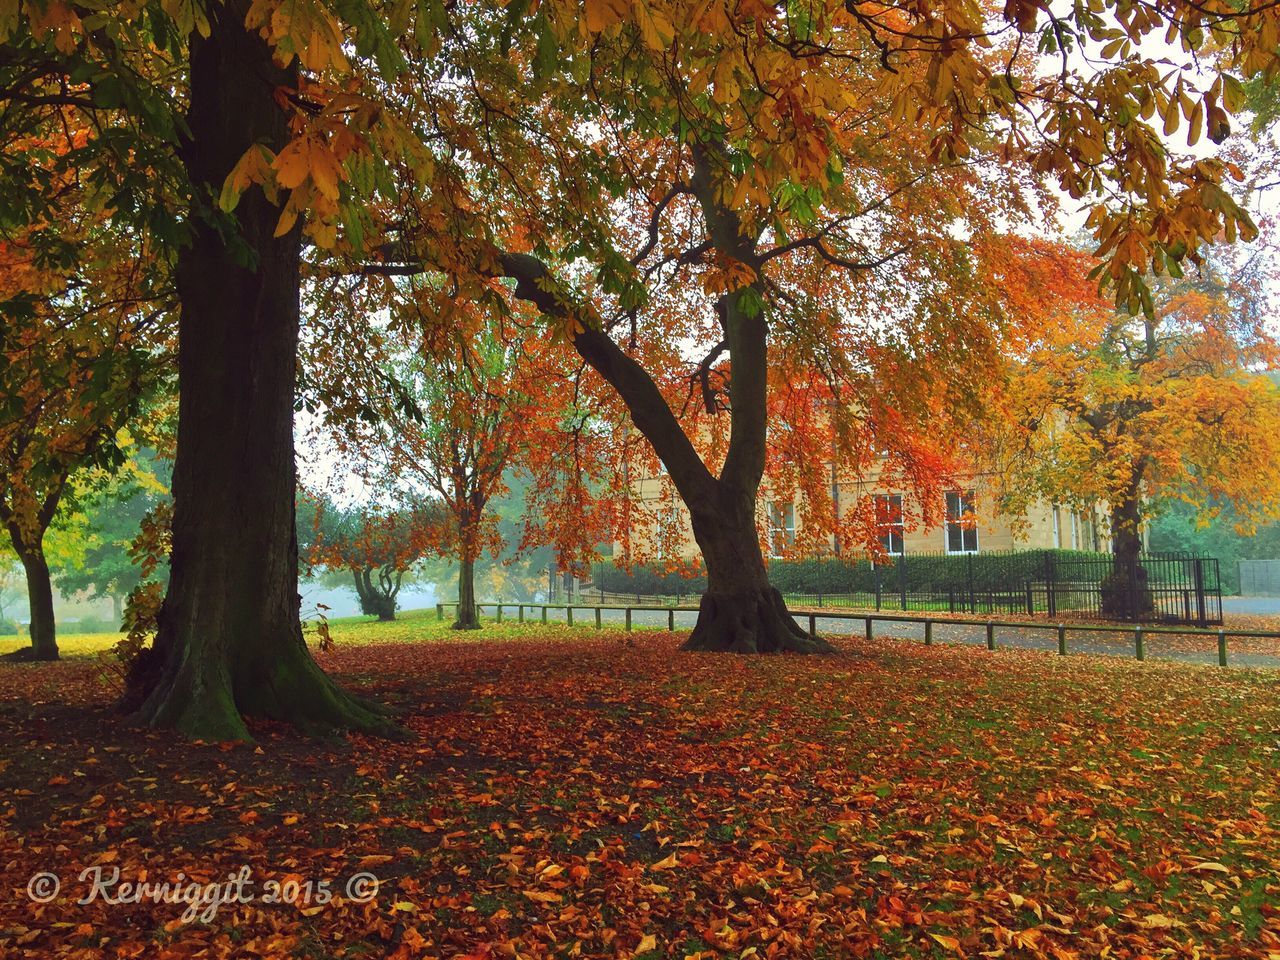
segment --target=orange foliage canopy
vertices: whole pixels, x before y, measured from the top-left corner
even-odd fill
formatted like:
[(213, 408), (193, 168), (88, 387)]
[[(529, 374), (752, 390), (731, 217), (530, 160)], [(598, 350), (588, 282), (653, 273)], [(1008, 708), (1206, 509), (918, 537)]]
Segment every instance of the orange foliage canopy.
[(1079, 281), (1084, 253), (1057, 246), (1037, 243), (1020, 262), (1009, 291), (1016, 308), (1031, 290), (1040, 304), (1051, 303), (1049, 320), (1029, 332), (1013, 365), (1009, 390), (1001, 399), (1008, 429), (998, 458), (1006, 502), (1016, 509), (1037, 498), (1086, 506), (1102, 503), (1115, 510), (1148, 500), (1180, 499), (1194, 506), (1206, 522), (1230, 504), (1248, 525), (1280, 517), (1280, 388), (1266, 372), (1276, 370), (1280, 352), (1274, 334), (1276, 316), (1269, 300), (1276, 280), (1269, 271), (1267, 254), (1217, 248), (1197, 273), (1158, 284), (1154, 291), (1154, 316), (1133, 318), (1116, 312)]

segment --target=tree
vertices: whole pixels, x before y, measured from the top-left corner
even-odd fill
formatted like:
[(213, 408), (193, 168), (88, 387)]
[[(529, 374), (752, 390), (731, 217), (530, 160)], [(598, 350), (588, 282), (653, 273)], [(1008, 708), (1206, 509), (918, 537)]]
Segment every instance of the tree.
[(118, 626), (122, 618), (124, 600), (142, 581), (141, 571), (131, 555), (130, 548), (140, 531), (144, 519), (168, 498), (168, 464), (148, 450), (139, 450), (135, 442), (125, 448), (133, 453), (116, 473), (94, 476), (92, 471), (82, 482), (84, 489), (75, 490), (73, 516), (61, 518), (54, 523), (61, 538), (74, 538), (79, 548), (75, 556), (54, 564), (54, 580), (64, 596), (83, 593), (94, 599), (109, 597), (113, 604), (113, 617)]
[[(389, 404), (362, 426), (341, 420), (331, 425), (344, 434), (344, 444), (364, 450), (377, 449), (386, 467), (374, 481), (391, 489), (392, 498), (427, 490), (445, 514), (434, 530), (434, 549), (458, 563), (458, 608), (454, 629), (479, 629), (475, 593), (475, 566), (483, 552), (498, 553), (497, 517), (488, 509), (491, 501), (507, 492), (503, 477), (519, 456), (544, 442), (558, 421), (557, 397), (551, 385), (564, 380), (551, 374), (540, 379), (529, 374), (540, 367), (531, 357), (539, 347), (524, 341), (520, 326), (492, 318), (474, 318), (427, 341), (391, 347), (381, 361), (403, 403)], [(412, 283), (391, 302), (397, 311), (415, 311), (417, 302)], [(540, 396), (532, 395), (536, 382)]]
[[(959, 373), (948, 393), (962, 399), (994, 363), (992, 280), (998, 273), (996, 230), (1023, 217), (1047, 180), (1092, 205), (1090, 221), (1120, 303), (1141, 307), (1146, 269), (1181, 260), (1216, 232), (1253, 234), (1248, 216), (1220, 185), (1230, 166), (1173, 153), (1150, 121), (1172, 134), (1185, 116), (1189, 140), (1224, 137), (1242, 93), (1236, 76), (1215, 77), (1201, 90), (1134, 52), (1138, 39), (1166, 28), (1220, 65), (1251, 74), (1270, 61), (1274, 11), (1261, 6), (1213, 20), (1232, 24), (1232, 42), (1205, 41), (1201, 9), (1181, 4), (1138, 22), (1119, 8), (1045, 18), (1037, 4), (979, 8), (938, 4), (887, 13), (854, 3), (798, 8), (647, 3), (631, 8), (589, 1), (583, 10), (546, 7), (530, 22), (468, 9), (468, 28), (441, 42), (471, 53), (471, 71), (450, 111), (414, 116), (430, 142), (469, 144), (464, 161), (442, 150), (436, 165), (451, 172), (447, 190), (417, 191), (384, 213), (391, 237), (378, 271), (440, 271), (452, 280), (441, 288), (490, 297), (499, 278), (515, 298), (533, 303), (617, 393), (685, 501), (707, 567), (708, 589), (689, 647), (751, 651), (822, 649), (796, 626), (768, 581), (759, 544), (756, 497), (767, 456), (767, 394), (804, 365), (827, 376), (845, 437), (892, 370), (926, 386), (939, 384), (933, 372)], [(724, 449), (707, 452), (681, 421), (675, 387), (692, 381), (729, 421)], [(936, 405), (941, 389), (911, 390), (909, 382), (898, 389), (897, 423)], [(1082, 75), (1070, 61), (1071, 48), (1107, 44), (1099, 66)], [(945, 354), (958, 343), (978, 362), (959, 372)], [(437, 76), (438, 64), (426, 61), (417, 75), (425, 86)]]
[(21, 566), (16, 557), (7, 548), (0, 546), (0, 630), (11, 631), (15, 628), (10, 615), (12, 611), (11, 605), (21, 597), (23, 592), (23, 575)]
[(67, 183), (59, 242), (79, 242), (77, 260), (70, 265), (48, 260), (42, 239), (46, 226), (20, 231), (0, 244), (0, 310), (7, 320), (0, 333), (0, 520), (25, 571), (29, 598), (31, 647), (21, 655), (42, 660), (58, 659), (52, 585), (44, 540), (77, 471), (95, 467), (111, 472), (125, 459), (118, 442), (121, 430), (162, 375), (156, 360), (167, 310), (162, 282), (145, 263), (146, 248), (73, 205), (77, 187)]
[(479, 629), (475, 594), (475, 564), (483, 549), (497, 550), (496, 518), (488, 512), (489, 502), (504, 491), (503, 476), (527, 434), (530, 419), (537, 411), (531, 396), (522, 391), (519, 380), (521, 343), (505, 343), (501, 331), (490, 328), (475, 338), (453, 337), (440, 351), (405, 372), (422, 409), (423, 422), (399, 427), (398, 457), (408, 473), (439, 495), (452, 520), (449, 539), (458, 563), (458, 606), (454, 629)]
[(1054, 276), (1076, 277), (1082, 253), (1045, 246), (1019, 283), (1044, 298), (1057, 291), (1061, 299), (1056, 323), (1048, 324), (1015, 364), (1009, 395), (1010, 415), (1017, 434), (998, 470), (1006, 502), (1017, 511), (1036, 497), (1086, 508), (1102, 502), (1110, 514), (1115, 573), (1104, 585), (1103, 611), (1133, 619), (1151, 613), (1145, 573), (1139, 561), (1148, 508), (1167, 500), (1180, 500), (1207, 521), (1229, 505), (1246, 525), (1280, 517), (1280, 388), (1257, 370), (1273, 366), (1280, 355), (1270, 330), (1273, 319), (1266, 307), (1270, 281), (1261, 273), (1261, 256), (1231, 258), (1230, 251), (1216, 251), (1195, 274), (1156, 285), (1153, 314), (1133, 317), (1117, 312), (1077, 286), (1065, 292)]
[(428, 552), (431, 537), (442, 521), (439, 505), (429, 502), (395, 510), (369, 506), (341, 509), (325, 499), (301, 498), (298, 517), (299, 539), (305, 564), (345, 570), (350, 574), (363, 614), (377, 616), (380, 621), (394, 621), (398, 595), (405, 573)]

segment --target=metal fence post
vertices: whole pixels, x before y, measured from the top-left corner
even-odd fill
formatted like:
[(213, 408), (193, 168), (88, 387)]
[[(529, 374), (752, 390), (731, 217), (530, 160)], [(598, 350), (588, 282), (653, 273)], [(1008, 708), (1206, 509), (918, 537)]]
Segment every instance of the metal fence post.
[(1056, 588), (1057, 582), (1056, 555), (1051, 552), (1048, 556), (1048, 562), (1046, 574), (1047, 614), (1052, 617), (1056, 615)]
[(1057, 628), (1058, 654), (1061, 656), (1067, 656), (1067, 647), (1066, 626), (1058, 623)]
[(1138, 661), (1145, 661), (1145, 644), (1142, 626), (1137, 626), (1135, 629), (1135, 654)]
[(900, 603), (900, 608), (903, 612), (907, 612), (907, 594), (905, 570), (905, 554), (899, 554), (896, 565), (898, 574)]
[(1227, 646), (1226, 633), (1224, 629), (1219, 629), (1217, 634), (1218, 646), (1218, 665), (1224, 667), (1228, 666), (1227, 653)]
[(518, 622), (523, 623), (525, 619), (524, 608), (524, 604), (520, 604), (518, 608)]
[(632, 608), (628, 606), (625, 610), (625, 632), (632, 632)]
[(602, 614), (600, 605), (595, 607), (595, 628), (598, 630), (602, 628)]
[(816, 639), (817, 635), (816, 630), (816, 616), (813, 614), (809, 614), (808, 618), (809, 624), (809, 634), (811, 638)]
[(873, 638), (873, 618), (870, 616), (865, 616), (865, 636), (866, 640), (871, 641)]
[(503, 620), (503, 604), (499, 602), (496, 606), (496, 621), (500, 624)]
[(675, 625), (675, 618), (674, 616), (675, 612), (674, 608), (668, 608), (668, 631), (673, 633)]
[(925, 619), (924, 624), (924, 642), (926, 646), (931, 646), (933, 642), (933, 621), (930, 619)]
[(442, 603), (436, 603), (437, 616), (438, 620), (444, 620), (444, 614), (443, 610), (444, 604)]
[(968, 587), (970, 613), (976, 613), (977, 609), (973, 569), (973, 553), (966, 553), (967, 589)]
[(566, 607), (567, 623), (568, 626), (572, 627), (574, 622), (573, 608), (572, 604)]
[(548, 611), (548, 607), (544, 604), (541, 608), (541, 621), (544, 625), (547, 623)]
[(986, 644), (988, 650), (995, 650), (994, 624), (990, 619), (986, 623)]
[(1194, 561), (1194, 585), (1196, 600), (1196, 612), (1198, 625), (1202, 627), (1207, 626), (1206, 601), (1204, 578), (1203, 561), (1198, 558)]

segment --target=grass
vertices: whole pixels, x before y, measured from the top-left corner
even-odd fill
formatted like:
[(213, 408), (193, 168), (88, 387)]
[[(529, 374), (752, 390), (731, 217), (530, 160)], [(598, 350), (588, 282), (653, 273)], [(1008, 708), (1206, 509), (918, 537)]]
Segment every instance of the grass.
[[(751, 658), (677, 653), (678, 638), (662, 632), (488, 623), (481, 633), (455, 634), (429, 610), (392, 623), (335, 621), (337, 648), (319, 659), (342, 683), (400, 708), (409, 739), (314, 743), (275, 723), (254, 724), (260, 747), (199, 746), (124, 726), (110, 708), (115, 689), (90, 655), (59, 664), (0, 664), (0, 837), (13, 896), (0, 900), (0, 956), (13, 957), (181, 955), (307, 957), (684, 957), (1199, 956), (1267, 958), (1280, 950), (1280, 673), (1007, 651), (996, 658), (974, 649), (840, 638), (837, 656)], [(71, 896), (37, 908), (19, 893), (36, 869), (72, 878), (90, 864), (119, 866), (124, 876), (218, 876), (248, 864), (258, 883), (295, 877), (343, 884), (356, 872), (374, 872), (384, 883), (374, 902), (227, 906), (210, 925), (178, 923), (175, 905), (78, 905)]]
[[(330, 626), (334, 640), (342, 644), (358, 646), (367, 644), (435, 642), (459, 639), (459, 633), (450, 629), (450, 619), (439, 620), (434, 609), (399, 612), (395, 621), (384, 623), (361, 616), (331, 619)], [(65, 657), (95, 656), (109, 651), (124, 635), (120, 633), (60, 633), (57, 639), (60, 653)], [(484, 636), (514, 638), (527, 634), (530, 626), (517, 623), (514, 608), (505, 615), (503, 623), (499, 624), (486, 616)], [(0, 636), (0, 655), (28, 646), (28, 639), (11, 636)], [(594, 624), (589, 615), (575, 623), (573, 630), (594, 630)], [(314, 640), (314, 629), (308, 628), (308, 640)]]

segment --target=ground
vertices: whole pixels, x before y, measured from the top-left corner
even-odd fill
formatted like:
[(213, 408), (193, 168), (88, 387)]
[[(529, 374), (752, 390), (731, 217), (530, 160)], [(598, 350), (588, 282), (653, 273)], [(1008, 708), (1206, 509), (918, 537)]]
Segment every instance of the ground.
[[(335, 624), (336, 649), (320, 658), (347, 685), (400, 706), (410, 738), (319, 743), (259, 723), (257, 748), (189, 744), (125, 727), (110, 708), (116, 673), (91, 654), (59, 664), (0, 664), (0, 841), (3, 845), (0, 957), (594, 957), (1199, 956), (1280, 957), (1280, 672), (1128, 660), (841, 637), (833, 657), (742, 657), (677, 653), (680, 636), (507, 623), (458, 639), (428, 614), (389, 624)], [(77, 903), (92, 887), (92, 866), (126, 880), (219, 882), (246, 866), (251, 903), (224, 905), (206, 922), (182, 922), (183, 903)], [(44, 906), (29, 900), (26, 884), (38, 870), (61, 877), (62, 894)], [(382, 885), (366, 904), (345, 896), (352, 877), (372, 873)]]

